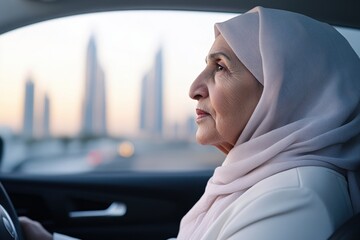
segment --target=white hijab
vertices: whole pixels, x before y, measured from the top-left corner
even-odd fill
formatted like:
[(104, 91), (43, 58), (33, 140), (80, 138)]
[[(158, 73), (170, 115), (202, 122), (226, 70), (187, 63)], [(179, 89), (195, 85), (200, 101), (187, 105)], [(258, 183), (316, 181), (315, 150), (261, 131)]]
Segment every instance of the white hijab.
[(182, 220), (178, 240), (200, 239), (206, 230), (219, 215), (226, 208), (246, 190), (263, 179), (279, 172), (299, 166), (322, 166), (334, 169), (346, 175), (348, 178), (353, 205), (356, 212), (360, 210), (359, 186), (357, 186), (354, 172), (359, 171), (360, 164), (360, 60), (347, 41), (330, 25), (316, 21), (305, 16), (285, 11), (257, 7), (244, 14), (215, 25), (215, 35), (221, 34), (240, 60), (252, 73), (263, 86), (263, 92), (258, 104), (235, 146), (228, 154), (221, 167), (216, 168), (206, 187), (204, 194)]

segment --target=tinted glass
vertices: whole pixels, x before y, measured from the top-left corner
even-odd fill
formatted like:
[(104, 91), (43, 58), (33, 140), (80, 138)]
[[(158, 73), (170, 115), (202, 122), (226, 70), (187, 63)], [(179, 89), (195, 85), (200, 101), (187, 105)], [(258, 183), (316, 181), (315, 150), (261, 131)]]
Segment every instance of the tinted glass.
[[(100, 171), (175, 171), (212, 169), (220, 164), (225, 156), (213, 147), (198, 145), (195, 141), (196, 124), (194, 120), (196, 103), (188, 97), (188, 90), (191, 83), (202, 70), (205, 65), (204, 59), (214, 39), (213, 24), (231, 18), (235, 14), (161, 11), (122, 11), (105, 13), (89, 14), (48, 21), (19, 29), (0, 36), (0, 134), (5, 144), (1, 170), (8, 172), (31, 173), (70, 173)], [(358, 53), (360, 52), (360, 35), (358, 30), (338, 28)]]
[(6, 144), (2, 164), (2, 171), (33, 173), (69, 173), (94, 171), (153, 170), (170, 171), (208, 169), (220, 164), (224, 156), (214, 148), (197, 145), (194, 140), (196, 125), (194, 119), (196, 103), (188, 97), (188, 89), (192, 81), (203, 68), (205, 56), (213, 41), (213, 23), (231, 18), (231, 14), (218, 14), (186, 12), (131, 11), (90, 14), (48, 21), (3, 34), (0, 38), (0, 132)]

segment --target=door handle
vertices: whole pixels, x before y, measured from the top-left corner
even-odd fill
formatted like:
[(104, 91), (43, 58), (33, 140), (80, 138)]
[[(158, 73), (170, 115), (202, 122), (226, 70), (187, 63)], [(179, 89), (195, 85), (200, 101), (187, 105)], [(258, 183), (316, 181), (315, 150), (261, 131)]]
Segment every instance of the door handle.
[(73, 211), (69, 213), (70, 218), (77, 218), (96, 217), (120, 217), (125, 215), (127, 210), (127, 208), (125, 204), (124, 203), (114, 202), (106, 209), (102, 210), (98, 210), (78, 211)]

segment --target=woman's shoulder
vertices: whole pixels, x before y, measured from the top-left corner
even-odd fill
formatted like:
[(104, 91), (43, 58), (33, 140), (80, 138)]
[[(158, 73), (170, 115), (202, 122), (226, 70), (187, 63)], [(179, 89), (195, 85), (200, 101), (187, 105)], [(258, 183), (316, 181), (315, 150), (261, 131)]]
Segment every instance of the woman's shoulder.
[(322, 237), (332, 232), (347, 219), (353, 214), (349, 196), (347, 190), (347, 184), (345, 178), (340, 174), (332, 170), (321, 167), (299, 167), (278, 173), (259, 182), (249, 189), (230, 205), (218, 218), (209, 231), (210, 234), (219, 237), (215, 239), (226, 239), (226, 237), (238, 235), (239, 238), (246, 238), (250, 236), (256, 236), (256, 239), (266, 239), (261, 237), (271, 237), (271, 239), (294, 239), (293, 233), (298, 235), (299, 239), (322, 239)]
[(269, 193), (278, 191), (295, 190), (309, 190), (316, 194), (323, 195), (334, 194), (334, 190), (336, 190), (347, 194), (347, 182), (344, 176), (337, 172), (331, 169), (323, 167), (313, 166), (307, 166), (301, 167), (294, 168), (280, 172), (264, 179), (253, 186), (246, 191), (241, 197), (244, 198), (256, 198)]
[(235, 206), (242, 203), (246, 204), (258, 200), (260, 203), (262, 198), (272, 198), (276, 196), (279, 201), (289, 200), (290, 198), (285, 199), (285, 196), (289, 195), (299, 195), (297, 199), (298, 202), (305, 201), (309, 203), (318, 201), (324, 205), (327, 209), (335, 209), (340, 207), (339, 204), (343, 204), (343, 208), (347, 208), (352, 213), (351, 201), (349, 195), (347, 182), (345, 177), (339, 173), (329, 168), (314, 166), (307, 166), (303, 167), (299, 167), (280, 172), (262, 180), (249, 189), (234, 202)]

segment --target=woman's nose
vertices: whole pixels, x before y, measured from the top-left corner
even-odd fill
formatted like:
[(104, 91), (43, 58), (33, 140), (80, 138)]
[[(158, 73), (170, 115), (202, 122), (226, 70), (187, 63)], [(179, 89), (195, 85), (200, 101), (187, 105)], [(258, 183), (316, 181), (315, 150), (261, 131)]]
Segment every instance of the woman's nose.
[(190, 98), (194, 99), (195, 100), (199, 100), (202, 98), (206, 98), (208, 95), (208, 90), (205, 79), (204, 72), (203, 72), (195, 79), (190, 87), (189, 94)]

